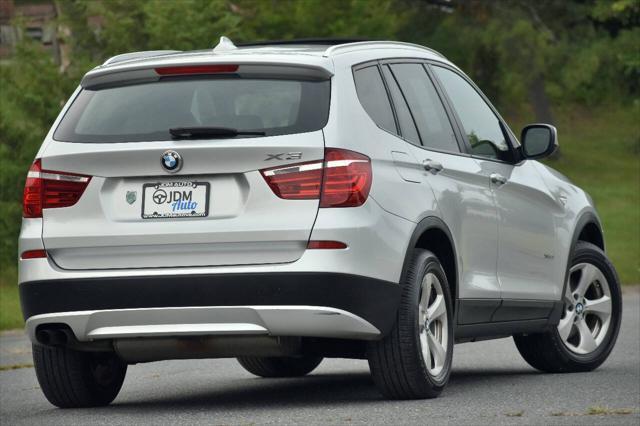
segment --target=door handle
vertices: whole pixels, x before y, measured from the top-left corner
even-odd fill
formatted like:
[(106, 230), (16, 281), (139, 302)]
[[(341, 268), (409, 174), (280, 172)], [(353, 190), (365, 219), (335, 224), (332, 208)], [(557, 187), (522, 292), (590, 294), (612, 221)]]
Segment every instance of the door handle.
[(494, 173), (490, 175), (490, 179), (493, 184), (500, 186), (506, 183), (507, 182), (507, 178), (497, 173)]
[(429, 159), (425, 159), (422, 164), (425, 170), (434, 174), (436, 174), (443, 170), (443, 168), (442, 164), (436, 161)]

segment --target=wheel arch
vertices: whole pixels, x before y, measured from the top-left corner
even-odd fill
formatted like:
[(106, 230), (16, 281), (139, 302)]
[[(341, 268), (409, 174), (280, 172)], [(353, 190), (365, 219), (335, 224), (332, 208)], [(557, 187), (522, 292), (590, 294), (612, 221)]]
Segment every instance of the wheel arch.
[(601, 223), (596, 213), (592, 211), (586, 211), (579, 215), (575, 224), (570, 247), (569, 258), (573, 252), (578, 241), (585, 241), (594, 244), (604, 251), (605, 251), (604, 233), (603, 232)]
[(451, 295), (454, 307), (455, 308), (458, 293), (458, 269), (457, 254), (454, 241), (451, 233), (447, 225), (439, 218), (434, 216), (430, 216), (423, 219), (416, 225), (407, 248), (401, 275), (401, 283), (405, 281), (410, 259), (415, 248), (428, 250), (434, 253), (441, 263), (453, 294)]
[(593, 217), (589, 217), (592, 215), (584, 215), (586, 222), (580, 228), (576, 229), (577, 234), (577, 239), (573, 242), (573, 246), (575, 246), (575, 242), (580, 241), (584, 241), (589, 242), (597, 246), (605, 252), (605, 247), (604, 236), (601, 227), (600, 223)]
[(561, 301), (565, 292), (570, 270), (572, 256), (578, 241), (585, 241), (594, 244), (604, 251), (605, 251), (604, 233), (603, 232), (601, 223), (595, 212), (591, 211), (587, 211), (578, 216), (574, 229), (567, 259), (566, 269), (560, 299)]

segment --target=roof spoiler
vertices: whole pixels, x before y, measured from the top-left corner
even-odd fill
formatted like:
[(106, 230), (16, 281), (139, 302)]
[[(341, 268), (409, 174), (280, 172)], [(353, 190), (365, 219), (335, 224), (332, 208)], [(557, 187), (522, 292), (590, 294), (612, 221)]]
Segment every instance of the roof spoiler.
[(144, 59), (159, 56), (181, 53), (181, 51), (175, 50), (154, 50), (150, 51), (143, 51), (126, 53), (117, 55), (110, 58), (105, 61), (102, 65), (104, 66), (122, 62), (130, 60), (140, 59)]
[(167, 77), (172, 78), (185, 75), (225, 75), (238, 77), (253, 78), (289, 79), (298, 80), (327, 80), (331, 78), (333, 73), (324, 67), (306, 64), (262, 62), (263, 63), (237, 61), (228, 57), (216, 60), (193, 62), (146, 63), (134, 66), (96, 68), (85, 75), (81, 82), (81, 87), (95, 89), (126, 84), (137, 84), (153, 82)]

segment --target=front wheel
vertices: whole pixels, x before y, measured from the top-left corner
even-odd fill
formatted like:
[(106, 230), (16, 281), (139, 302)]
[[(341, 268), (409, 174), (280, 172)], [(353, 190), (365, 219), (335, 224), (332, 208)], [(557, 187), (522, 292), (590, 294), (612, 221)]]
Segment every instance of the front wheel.
[(568, 280), (563, 298), (563, 314), (556, 328), (545, 333), (514, 336), (516, 346), (522, 356), (530, 365), (539, 370), (554, 373), (591, 371), (601, 365), (608, 357), (615, 344), (620, 326), (622, 311), (622, 302), (620, 285), (615, 269), (602, 250), (590, 243), (578, 241), (571, 261)]
[(394, 399), (412, 399), (433, 398), (439, 395), (444, 388), (450, 376), (453, 348), (453, 310), (448, 281), (439, 261), (433, 253), (425, 250), (415, 250), (404, 281), (402, 285), (402, 294), (395, 325), (385, 338), (370, 344), (368, 350), (368, 360), (374, 382), (384, 396)]

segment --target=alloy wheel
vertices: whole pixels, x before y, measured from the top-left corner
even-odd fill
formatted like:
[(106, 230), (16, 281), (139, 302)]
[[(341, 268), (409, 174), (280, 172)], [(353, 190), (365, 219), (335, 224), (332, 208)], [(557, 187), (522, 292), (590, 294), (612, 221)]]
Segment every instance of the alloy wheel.
[(610, 286), (602, 271), (594, 265), (589, 263), (580, 263), (573, 266), (570, 270), (569, 277), (564, 296), (564, 310), (563, 315), (557, 327), (559, 335), (566, 348), (577, 354), (584, 355), (594, 352), (600, 345), (606, 336), (610, 326), (612, 313), (612, 303)]
[(443, 370), (446, 360), (449, 335), (448, 330), (447, 307), (441, 282), (435, 274), (428, 272), (422, 280), (419, 304), (419, 312), (418, 319), (420, 342), (423, 357), (428, 373), (432, 376), (437, 376)]

